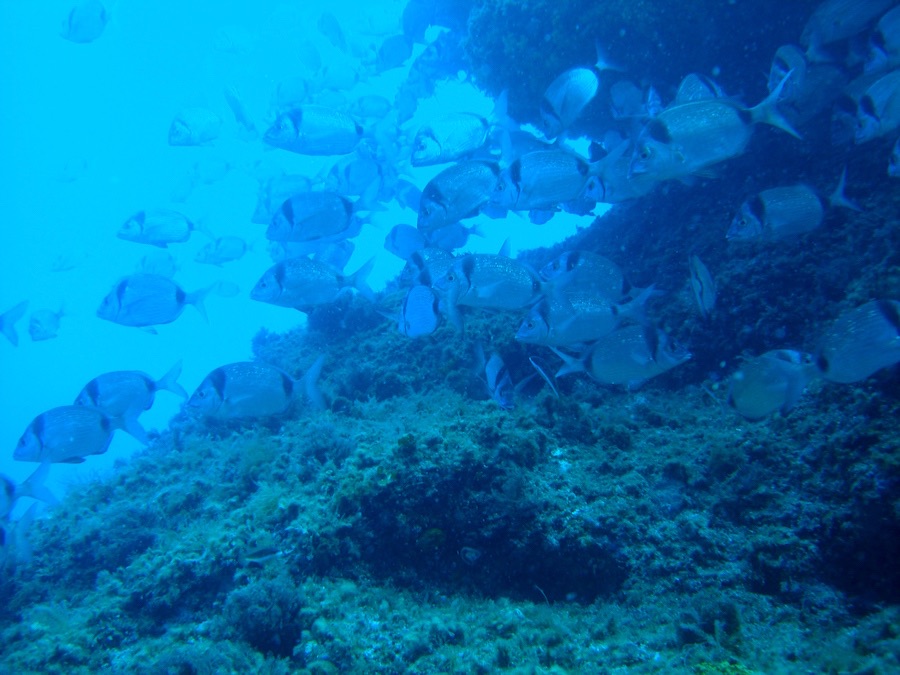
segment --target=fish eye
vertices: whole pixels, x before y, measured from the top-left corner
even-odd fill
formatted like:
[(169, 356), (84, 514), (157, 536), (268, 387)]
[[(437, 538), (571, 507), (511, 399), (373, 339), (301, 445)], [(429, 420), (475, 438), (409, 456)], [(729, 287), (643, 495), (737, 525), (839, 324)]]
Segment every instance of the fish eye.
[(446, 277), (448, 281), (452, 282), (453, 281), (455, 280), (455, 276), (452, 272), (448, 272)]
[(645, 160), (650, 158), (652, 154), (651, 150), (650, 150), (649, 146), (643, 146), (640, 152), (640, 157)]

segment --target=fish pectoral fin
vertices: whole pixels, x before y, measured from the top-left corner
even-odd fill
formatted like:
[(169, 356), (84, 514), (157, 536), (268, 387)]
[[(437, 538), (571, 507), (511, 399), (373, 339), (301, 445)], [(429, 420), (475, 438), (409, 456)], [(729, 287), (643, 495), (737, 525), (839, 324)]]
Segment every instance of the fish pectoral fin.
[(85, 457), (75, 456), (74, 457), (70, 457), (60, 461), (60, 463), (79, 464), (85, 462)]

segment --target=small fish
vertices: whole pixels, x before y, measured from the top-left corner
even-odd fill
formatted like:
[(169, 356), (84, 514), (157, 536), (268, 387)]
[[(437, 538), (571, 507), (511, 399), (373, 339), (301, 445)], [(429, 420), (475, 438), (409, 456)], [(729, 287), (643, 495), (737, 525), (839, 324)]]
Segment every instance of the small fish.
[(61, 319), (65, 314), (62, 308), (56, 312), (47, 309), (32, 311), (29, 322), (29, 331), (32, 341), (42, 341), (55, 338), (58, 333)]
[(690, 281), (691, 286), (695, 300), (701, 315), (705, 319), (709, 317), (715, 305), (716, 297), (716, 287), (715, 282), (707, 267), (703, 263), (695, 254), (689, 257)]
[(445, 226), (431, 232), (427, 239), (427, 245), (446, 250), (453, 250), (464, 247), (471, 235), (484, 237), (484, 231), (476, 224), (467, 227), (460, 223), (457, 223)]
[(740, 106), (730, 99), (714, 99), (698, 100), (669, 107), (648, 123), (640, 134), (630, 168), (631, 175), (650, 174), (658, 180), (681, 179), (702, 172), (709, 167), (743, 153), (757, 124), (769, 124), (800, 138), (776, 107), (787, 77), (761, 104), (749, 109)]
[(325, 11), (320, 16), (317, 23), (317, 27), (320, 33), (336, 48), (344, 53), (348, 53), (348, 44), (343, 29), (335, 15), (329, 11)]
[(371, 156), (360, 155), (356, 156), (349, 155), (338, 160), (332, 167), (325, 180), (325, 190), (333, 192), (346, 196), (367, 196), (366, 201), (371, 201), (379, 192), (384, 180), (381, 163)]
[(109, 16), (103, 4), (97, 0), (83, 0), (72, 7), (62, 27), (61, 37), (69, 41), (82, 44), (92, 42), (101, 36), (109, 20)]
[(309, 104), (298, 106), (280, 114), (274, 123), (265, 133), (264, 142), (278, 148), (305, 155), (337, 155), (348, 154), (354, 150), (362, 137), (364, 131), (350, 116), (343, 112), (322, 106)]
[(490, 124), (486, 118), (470, 113), (456, 113), (432, 121), (421, 127), (414, 138), (411, 162), (413, 166), (426, 166), (454, 161), (472, 154), (484, 146), (488, 138)]
[(243, 129), (245, 137), (249, 139), (255, 139), (258, 133), (255, 125), (247, 110), (240, 93), (235, 85), (228, 85), (224, 90), (224, 95), (226, 102), (231, 110), (237, 124)]
[(540, 111), (544, 132), (548, 138), (555, 138), (569, 128), (581, 115), (586, 106), (591, 102), (598, 92), (600, 84), (600, 76), (603, 70), (618, 69), (606, 62), (598, 45), (597, 50), (597, 60), (593, 67), (577, 67), (564, 71), (549, 85), (541, 100)]
[(235, 261), (240, 259), (245, 255), (249, 248), (245, 240), (236, 236), (222, 236), (204, 245), (196, 255), (194, 260), (199, 263), (221, 266), (226, 263)]
[(499, 168), (495, 163), (476, 160), (466, 160), (453, 165), (442, 171), (427, 183), (420, 199), (417, 227), (426, 235), (442, 227), (453, 224), (465, 218), (477, 215), (480, 209), (488, 203), (498, 180)]
[(371, 259), (352, 275), (345, 275), (328, 265), (305, 257), (297, 257), (282, 261), (273, 266), (263, 274), (250, 293), (251, 299), (278, 306), (301, 309), (332, 303), (344, 289), (354, 288), (365, 297), (372, 299), (374, 294), (364, 281), (374, 266), (374, 259)]
[(24, 482), (17, 484), (7, 476), (0, 474), (0, 522), (7, 520), (17, 501), (24, 497), (37, 499), (51, 505), (58, 504), (58, 499), (43, 485), (49, 473), (50, 463), (44, 461)]
[(775, 240), (808, 232), (818, 228), (823, 221), (826, 207), (842, 207), (858, 211), (859, 207), (844, 196), (844, 188), (846, 181), (846, 172), (844, 171), (833, 194), (825, 202), (812, 187), (805, 185), (798, 185), (764, 190), (745, 202), (733, 220), (726, 235), (727, 240)]
[(900, 127), (900, 71), (892, 71), (871, 84), (859, 100), (859, 104), (856, 112), (857, 124), (854, 137), (855, 143), (860, 144), (890, 133)]
[(412, 254), (425, 248), (426, 244), (425, 238), (419, 230), (413, 226), (402, 224), (398, 224), (393, 227), (385, 238), (384, 247), (386, 250), (404, 260), (408, 260)]
[(894, 144), (888, 166), (888, 175), (895, 178), (900, 177), (900, 138)]
[(539, 273), (545, 281), (565, 282), (566, 291), (592, 291), (607, 299), (618, 302), (630, 292), (631, 288), (618, 264), (603, 256), (589, 251), (567, 251), (545, 265)]
[(432, 334), (440, 325), (442, 317), (439, 307), (440, 302), (438, 297), (430, 287), (423, 285), (416, 285), (409, 290), (404, 298), (400, 313), (397, 318), (399, 331), (407, 337), (414, 338)]
[(182, 243), (188, 241), (192, 232), (198, 229), (197, 225), (180, 212), (168, 209), (154, 208), (139, 211), (126, 220), (119, 229), (117, 233), (118, 238), (129, 241), (165, 248), (171, 243)]
[(26, 314), (29, 301), (25, 300), (0, 315), (0, 331), (9, 341), (14, 346), (18, 346), (18, 335), (14, 325)]
[(397, 203), (402, 207), (418, 212), (420, 206), (422, 195), (422, 191), (416, 186), (410, 182), (404, 179), (398, 179), (394, 188), (394, 197)]
[(154, 380), (142, 371), (113, 371), (101, 374), (86, 384), (75, 399), (74, 405), (97, 407), (113, 418), (136, 418), (142, 413), (152, 407), (157, 391), (166, 390), (187, 399), (189, 395), (177, 381), (181, 373), (182, 365), (180, 361), (158, 380)]
[(900, 362), (900, 302), (893, 300), (875, 300), (842, 313), (823, 335), (816, 358), (816, 364), (823, 377), (828, 381), (842, 383), (854, 383), (865, 379), (877, 371)]
[(273, 366), (260, 362), (238, 362), (219, 367), (210, 372), (190, 398), (187, 405), (206, 416), (222, 419), (275, 416), (286, 412), (299, 396), (305, 395), (316, 409), (325, 408), (317, 383), (325, 357), (319, 357), (301, 379), (294, 379), (287, 373)]
[(377, 73), (382, 73), (389, 70), (400, 67), (411, 57), (412, 51), (412, 42), (407, 39), (405, 35), (395, 35), (385, 39), (379, 47), (377, 53), (375, 67)]
[(555, 149), (528, 153), (517, 159), (501, 173), (491, 197), (492, 203), (503, 208), (520, 211), (529, 210), (555, 210), (560, 204), (576, 200), (582, 195), (590, 172), (590, 167), (586, 161), (570, 152)]
[(498, 353), (494, 352), (486, 359), (481, 345), (476, 345), (476, 371), (484, 382), (491, 397), (502, 409), (509, 410), (515, 407), (514, 399), (516, 388), (513, 383), (507, 367)]
[(221, 129), (222, 121), (214, 112), (204, 108), (194, 107), (182, 109), (173, 119), (168, 130), (168, 143), (172, 146), (194, 146), (208, 143), (218, 138)]
[(85, 406), (62, 406), (47, 411), (37, 416), (28, 426), (20, 438), (14, 452), (14, 459), (18, 461), (64, 463), (82, 463), (87, 456), (105, 453), (109, 446), (115, 429), (119, 428), (118, 422), (99, 409)]
[(520, 261), (503, 255), (485, 254), (469, 254), (455, 260), (447, 272), (433, 283), (434, 288), (446, 297), (448, 315), (452, 323), (461, 329), (462, 322), (458, 307), (467, 306), (503, 310), (518, 310), (526, 308), (535, 303), (544, 292), (546, 285), (532, 269)]
[(797, 402), (809, 382), (817, 373), (812, 355), (792, 350), (781, 349), (768, 352), (758, 357), (746, 360), (732, 376), (728, 392), (727, 402), (742, 416), (751, 420), (761, 419), (779, 410), (783, 413), (788, 412)]
[(577, 358), (552, 349), (565, 362), (555, 377), (577, 372), (585, 372), (598, 383), (613, 385), (622, 385), (632, 390), (638, 388), (647, 380), (663, 373), (691, 359), (691, 354), (672, 342), (665, 333), (658, 329), (637, 325), (624, 327), (601, 338)]
[(358, 234), (361, 226), (360, 220), (354, 216), (354, 204), (344, 197), (333, 192), (312, 191), (300, 193), (286, 199), (274, 215), (266, 232), (266, 236), (269, 240), (283, 242), (294, 242), (312, 244), (338, 241), (354, 237)]
[(828, 60), (828, 55), (823, 53), (821, 48), (855, 36), (863, 31), (894, 4), (894, 0), (824, 0), (813, 12), (804, 28), (800, 38), (801, 45), (807, 48), (807, 53), (810, 60)]
[(186, 293), (182, 288), (168, 277), (156, 274), (137, 273), (126, 277), (119, 281), (103, 300), (97, 312), (97, 316), (121, 325), (137, 327), (148, 327), (172, 322), (178, 318), (187, 305), (194, 305), (205, 319), (206, 315), (203, 301), (210, 291), (220, 289), (219, 283), (191, 293)]

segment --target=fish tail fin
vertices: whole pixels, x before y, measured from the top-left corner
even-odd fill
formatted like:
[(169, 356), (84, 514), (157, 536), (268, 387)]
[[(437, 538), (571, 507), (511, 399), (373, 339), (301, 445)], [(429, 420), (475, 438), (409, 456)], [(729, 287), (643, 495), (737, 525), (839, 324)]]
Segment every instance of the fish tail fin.
[(37, 504), (32, 504), (24, 514), (14, 523), (4, 539), (4, 543), (6, 562), (12, 566), (18, 563), (29, 564), (32, 559), (32, 548), (27, 536), (28, 532), (31, 528), (37, 512)]
[(139, 422), (136, 414), (131, 413), (118, 418), (111, 418), (113, 423), (113, 427), (123, 430), (144, 445), (149, 445), (150, 441), (147, 432)]
[(646, 304), (648, 300), (660, 293), (655, 290), (655, 284), (652, 284), (646, 288), (641, 290), (638, 295), (629, 301), (615, 306), (617, 316), (621, 319), (627, 319), (635, 323), (646, 326), (652, 324), (646, 313)]
[(594, 67), (597, 71), (602, 72), (606, 70), (610, 70), (620, 72), (624, 72), (625, 69), (609, 60), (605, 50), (599, 41), (595, 41), (596, 60)]
[(535, 357), (529, 357), (529, 362), (550, 388), (556, 398), (559, 399), (560, 397), (557, 389), (553, 382), (547, 374), (543, 365), (544, 364), (539, 363)]
[(859, 212), (863, 209), (855, 202), (845, 195), (846, 179), (847, 168), (844, 166), (837, 186), (828, 198), (829, 205), (833, 208), (840, 207)]
[(779, 83), (777, 87), (760, 103), (749, 111), (754, 122), (767, 124), (773, 126), (782, 130), (798, 139), (802, 140), (802, 136), (793, 127), (777, 108), (777, 105), (782, 93), (784, 87), (794, 71), (791, 69)]
[(326, 407), (323, 396), (317, 385), (325, 359), (323, 355), (318, 357), (302, 378), (304, 393), (313, 408), (317, 410), (324, 410)]
[(0, 331), (14, 346), (18, 346), (18, 335), (15, 329), (15, 325), (24, 315), (27, 309), (28, 303), (28, 299), (20, 303), (0, 316)]
[(167, 390), (180, 396), (185, 399), (189, 397), (186, 391), (177, 381), (181, 374), (182, 370), (182, 361), (176, 362), (166, 374), (155, 383), (155, 388)]
[(346, 284), (356, 289), (364, 297), (371, 301), (375, 301), (375, 294), (365, 281), (372, 271), (375, 261), (374, 256), (365, 263), (354, 273), (346, 279)]
[(556, 378), (573, 373), (585, 372), (585, 367), (584, 360), (564, 353), (551, 346), (551, 350), (564, 362), (562, 367), (557, 372), (555, 376)]
[(44, 482), (49, 474), (50, 465), (50, 461), (44, 461), (40, 465), (25, 481), (16, 488), (15, 494), (15, 498), (26, 496), (42, 501), (49, 505), (57, 505), (59, 502), (49, 489), (44, 486)]
[(208, 316), (205, 307), (204, 302), (208, 294), (212, 291), (216, 289), (218, 284), (217, 283), (208, 287), (189, 293), (185, 297), (185, 304), (190, 304), (194, 306), (208, 324)]

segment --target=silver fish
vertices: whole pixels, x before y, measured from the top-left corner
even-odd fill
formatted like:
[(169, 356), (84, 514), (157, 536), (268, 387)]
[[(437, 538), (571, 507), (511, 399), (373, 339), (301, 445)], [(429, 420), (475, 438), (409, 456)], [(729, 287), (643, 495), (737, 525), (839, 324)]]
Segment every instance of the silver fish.
[(737, 412), (747, 419), (756, 420), (761, 419), (779, 410), (783, 413), (788, 412), (796, 403), (804, 391), (809, 381), (817, 375), (812, 355), (792, 350), (781, 349), (768, 352), (758, 357), (746, 360), (732, 376), (729, 387), (727, 401)]
[(691, 359), (690, 353), (671, 342), (667, 335), (658, 329), (634, 325), (624, 327), (601, 338), (577, 358), (552, 349), (565, 362), (556, 377), (575, 372), (586, 372), (598, 383), (613, 385), (623, 385), (630, 389), (637, 389), (647, 380), (663, 373)]
[(708, 269), (696, 255), (692, 255), (689, 259), (690, 277), (690, 282), (694, 297), (702, 317), (708, 319), (715, 305), (716, 297), (716, 286), (713, 278)]
[(555, 209), (562, 203), (577, 200), (583, 193), (591, 169), (586, 161), (572, 153), (560, 150), (547, 150), (528, 153), (517, 159), (501, 173), (491, 197), (491, 203), (512, 210), (534, 210)]
[(813, 11), (800, 37), (801, 46), (806, 47), (811, 60), (828, 60), (828, 56), (822, 53), (821, 48), (839, 41), (853, 37), (863, 31), (894, 4), (894, 0), (825, 0)]
[(182, 243), (188, 241), (192, 232), (197, 228), (193, 222), (180, 212), (168, 209), (157, 208), (138, 211), (123, 223), (117, 233), (118, 238), (129, 241), (148, 244), (166, 249), (169, 243)]
[(618, 265), (604, 256), (587, 251), (567, 251), (545, 265), (540, 272), (541, 277), (548, 281), (565, 282), (565, 291), (591, 291), (604, 298), (617, 302), (621, 300), (631, 289)]
[(97, 0), (83, 0), (72, 7), (62, 27), (61, 37), (75, 43), (90, 43), (101, 36), (109, 20), (109, 16), (103, 4)]
[(446, 296), (448, 315), (455, 326), (462, 327), (458, 309), (459, 305), (503, 310), (517, 310), (526, 308), (535, 303), (544, 291), (545, 285), (532, 269), (518, 260), (501, 255), (485, 254), (469, 254), (455, 260), (445, 275), (433, 282), (434, 288)]
[(25, 300), (0, 315), (0, 331), (9, 341), (14, 346), (18, 346), (18, 334), (15, 328), (15, 324), (25, 315), (29, 302)]
[(274, 123), (266, 132), (264, 138), (266, 143), (278, 148), (305, 155), (339, 155), (351, 153), (356, 147), (363, 135), (363, 129), (346, 113), (319, 105), (301, 105), (280, 114)]
[(778, 104), (782, 114), (794, 128), (804, 125), (834, 102), (849, 81), (845, 69), (834, 63), (809, 63), (804, 53), (795, 45), (783, 45), (777, 50), (770, 68), (768, 87), (770, 92), (775, 90), (781, 81), (785, 81)]
[(182, 109), (173, 119), (168, 130), (168, 143), (172, 146), (192, 146), (206, 144), (218, 138), (221, 129), (222, 121), (214, 112), (204, 108), (193, 107)]
[(115, 430), (118, 426), (118, 422), (97, 408), (81, 406), (62, 406), (47, 411), (36, 417), (28, 426), (20, 438), (14, 452), (14, 460), (21, 461), (61, 463), (81, 463), (89, 455), (103, 454), (108, 448)]
[(354, 204), (337, 193), (316, 191), (297, 194), (285, 200), (273, 217), (266, 232), (266, 236), (269, 240), (283, 242), (300, 242), (309, 244), (334, 242), (354, 237), (359, 233), (361, 222), (354, 215)]
[(475, 215), (487, 204), (496, 185), (499, 173), (498, 166), (494, 163), (475, 160), (467, 160), (448, 167), (428, 182), (423, 191), (419, 206), (417, 226), (425, 234)]
[(484, 382), (491, 397), (502, 409), (509, 410), (515, 407), (514, 401), (516, 388), (513, 384), (509, 371), (502, 358), (498, 353), (494, 352), (486, 359), (483, 349), (479, 343), (475, 349), (476, 363), (475, 369), (480, 379)]
[(42, 341), (54, 338), (58, 335), (61, 318), (66, 315), (62, 308), (56, 312), (47, 309), (39, 310), (32, 313), (29, 322), (29, 331), (32, 341)]
[(239, 237), (233, 236), (222, 236), (204, 245), (195, 256), (194, 260), (199, 263), (221, 266), (226, 263), (238, 260), (244, 256), (249, 248), (245, 240)]
[(632, 175), (649, 174), (658, 180), (679, 179), (701, 172), (708, 167), (743, 153), (752, 135), (755, 125), (762, 123), (777, 127), (796, 137), (801, 138), (776, 108), (785, 80), (761, 104), (749, 109), (740, 106), (730, 99), (711, 99), (694, 101), (669, 107), (648, 123), (640, 134), (630, 168)]
[(411, 162), (413, 166), (425, 166), (454, 161), (476, 152), (485, 145), (490, 127), (489, 121), (478, 115), (467, 113), (459, 113), (443, 117), (428, 123), (421, 127), (414, 138)]
[(281, 261), (265, 272), (251, 291), (251, 299), (279, 306), (301, 309), (332, 303), (344, 289), (354, 288), (370, 300), (374, 295), (364, 281), (374, 266), (374, 259), (371, 259), (352, 275), (344, 275), (329, 265), (304, 257), (298, 257)]
[(882, 368), (888, 367), (900, 361), (900, 302), (893, 300), (875, 300), (845, 312), (824, 332), (815, 362), (824, 378), (832, 382), (851, 383), (863, 380)]
[(651, 174), (632, 174), (630, 169), (632, 159), (628, 151), (631, 147), (631, 142), (626, 140), (617, 144), (608, 154), (593, 165), (584, 188), (584, 195), (589, 201), (613, 204), (638, 198), (652, 191), (659, 183)]
[(885, 75), (869, 86), (865, 93), (859, 100), (859, 104), (856, 112), (857, 124), (854, 139), (857, 144), (863, 143), (892, 132), (900, 126), (900, 71), (894, 71)]
[(445, 226), (431, 232), (427, 239), (428, 245), (446, 250), (453, 250), (464, 247), (471, 236), (485, 236), (482, 230), (477, 223), (467, 227), (460, 223), (457, 223)]
[(177, 284), (169, 278), (161, 275), (138, 273), (126, 277), (119, 281), (103, 300), (97, 312), (98, 317), (126, 326), (145, 327), (169, 323), (177, 319), (187, 305), (194, 305), (202, 316), (206, 316), (203, 300), (209, 292), (217, 288), (218, 284), (188, 294)]
[(260, 362), (239, 362), (221, 366), (209, 373), (188, 401), (188, 406), (207, 416), (222, 419), (275, 416), (285, 413), (298, 398), (304, 394), (315, 408), (324, 409), (324, 401), (316, 385), (325, 358), (320, 356), (301, 379), (294, 379), (287, 373), (273, 366)]
[(158, 380), (154, 380), (142, 371), (113, 371), (101, 374), (88, 382), (79, 393), (73, 404), (99, 408), (112, 418), (136, 417), (153, 406), (156, 391), (167, 390), (186, 399), (189, 395), (177, 381), (181, 373), (182, 365), (180, 361)]
[(425, 239), (421, 232), (416, 228), (412, 226), (403, 224), (398, 224), (393, 227), (385, 238), (384, 245), (385, 249), (403, 260), (408, 260), (411, 255), (415, 252), (424, 249), (426, 245)]
[(41, 500), (48, 504), (54, 505), (59, 502), (55, 497), (44, 485), (49, 472), (50, 462), (43, 462), (23, 483), (17, 484), (7, 476), (0, 474), (0, 523), (7, 520), (18, 500), (25, 497)]
[(577, 293), (558, 293), (549, 298), (545, 297), (532, 307), (520, 326), (515, 336), (516, 340), (525, 343), (559, 347), (592, 342), (614, 331), (622, 321), (618, 306), (607, 299), (589, 292)]
[(854, 142), (858, 127), (858, 117), (860, 100), (865, 94), (869, 87), (883, 77), (883, 73), (877, 72), (870, 72), (861, 75), (845, 85), (842, 92), (835, 100), (832, 108), (831, 125), (831, 143), (835, 146)]
[(544, 131), (548, 138), (554, 138), (569, 128), (580, 116), (587, 105), (593, 100), (599, 89), (601, 71), (609, 69), (618, 69), (606, 62), (597, 44), (597, 62), (591, 67), (577, 67), (564, 71), (549, 85), (540, 102), (540, 112)]
[(440, 325), (442, 317), (439, 307), (439, 298), (430, 287), (423, 285), (416, 285), (409, 290), (404, 298), (398, 321), (398, 329), (404, 335), (411, 338), (421, 337), (433, 333)]

